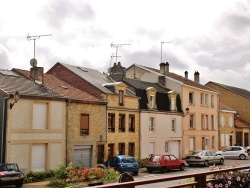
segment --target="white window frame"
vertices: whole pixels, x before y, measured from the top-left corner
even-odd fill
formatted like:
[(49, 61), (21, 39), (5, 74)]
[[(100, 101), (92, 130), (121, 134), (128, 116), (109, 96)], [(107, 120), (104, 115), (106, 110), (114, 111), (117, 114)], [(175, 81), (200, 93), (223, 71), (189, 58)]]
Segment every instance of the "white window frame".
[(155, 118), (153, 117), (149, 117), (149, 131), (151, 132), (155, 132)]
[(188, 95), (189, 99), (188, 97), (189, 101), (189, 104), (194, 105), (195, 104), (194, 100), (195, 102), (195, 97), (194, 92), (189, 92), (189, 97)]
[(48, 103), (42, 102), (34, 102), (33, 105), (33, 129), (48, 129)]
[(167, 141), (165, 141), (165, 153), (168, 153), (169, 151), (169, 142)]
[(194, 151), (195, 149), (195, 137), (190, 137), (189, 140), (189, 149), (190, 151)]

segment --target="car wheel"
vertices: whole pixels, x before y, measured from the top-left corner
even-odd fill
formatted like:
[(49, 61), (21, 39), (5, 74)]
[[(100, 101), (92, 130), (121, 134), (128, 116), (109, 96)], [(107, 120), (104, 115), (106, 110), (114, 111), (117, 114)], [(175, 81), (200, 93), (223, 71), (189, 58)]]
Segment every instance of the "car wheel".
[(223, 165), (224, 163), (224, 159), (220, 159), (220, 164)]
[(161, 173), (167, 172), (166, 171), (166, 167), (162, 167), (161, 169)]
[(207, 160), (205, 162), (204, 160), (204, 165), (205, 167), (209, 166), (209, 164)]
[(242, 154), (238, 157), (242, 160), (245, 160), (246, 158), (247, 157), (243, 154)]
[(183, 171), (184, 171), (184, 167), (185, 169), (184, 164), (181, 164), (180, 166), (180, 170)]
[(151, 169), (147, 169), (148, 172), (151, 173), (152, 173), (152, 170)]
[(15, 184), (15, 187), (19, 188), (22, 187), (23, 183), (24, 182), (19, 182)]
[(132, 173), (134, 174), (132, 175), (136, 175), (134, 176), (138, 175), (138, 171), (136, 171)]

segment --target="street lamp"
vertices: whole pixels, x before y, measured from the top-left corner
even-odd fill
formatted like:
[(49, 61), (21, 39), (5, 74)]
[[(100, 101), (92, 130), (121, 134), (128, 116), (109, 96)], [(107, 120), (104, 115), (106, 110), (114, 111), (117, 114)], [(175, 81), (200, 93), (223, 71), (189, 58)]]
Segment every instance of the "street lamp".
[(14, 100), (14, 102), (12, 103), (10, 103), (10, 109), (12, 109), (12, 107), (13, 107), (16, 102), (17, 104), (18, 99), (19, 101), (20, 95), (18, 91), (16, 91), (13, 96)]
[(184, 117), (189, 114), (189, 108), (188, 107), (184, 110), (186, 110), (186, 114), (183, 114), (183, 118)]
[(165, 43), (172, 43), (170, 42), (161, 42), (161, 64), (162, 62), (162, 45)]

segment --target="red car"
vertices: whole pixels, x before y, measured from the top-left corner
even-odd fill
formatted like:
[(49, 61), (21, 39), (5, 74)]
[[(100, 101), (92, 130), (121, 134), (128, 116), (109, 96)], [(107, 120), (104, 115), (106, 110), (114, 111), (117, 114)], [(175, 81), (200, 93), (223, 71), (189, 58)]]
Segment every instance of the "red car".
[(162, 173), (170, 170), (171, 169), (179, 169), (183, 171), (185, 167), (186, 162), (184, 160), (180, 160), (172, 154), (163, 154), (161, 155), (152, 155), (147, 162), (145, 166), (148, 172), (150, 173), (153, 171), (158, 171), (162, 172)]

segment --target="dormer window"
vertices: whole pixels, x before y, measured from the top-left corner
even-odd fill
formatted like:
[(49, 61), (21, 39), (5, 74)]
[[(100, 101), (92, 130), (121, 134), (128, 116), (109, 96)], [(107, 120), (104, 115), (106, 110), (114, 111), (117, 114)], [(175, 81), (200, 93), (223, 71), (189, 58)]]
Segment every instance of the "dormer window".
[(177, 109), (176, 103), (177, 93), (174, 91), (170, 91), (169, 90), (168, 95), (170, 102), (170, 111), (176, 111)]
[(146, 89), (148, 101), (148, 102), (147, 106), (148, 104), (148, 109), (153, 109), (157, 108), (156, 103), (156, 98), (155, 100), (156, 96), (155, 98), (156, 94), (156, 90), (152, 87), (150, 87)]
[(119, 105), (122, 106), (124, 105), (124, 91), (123, 90), (119, 90)]

